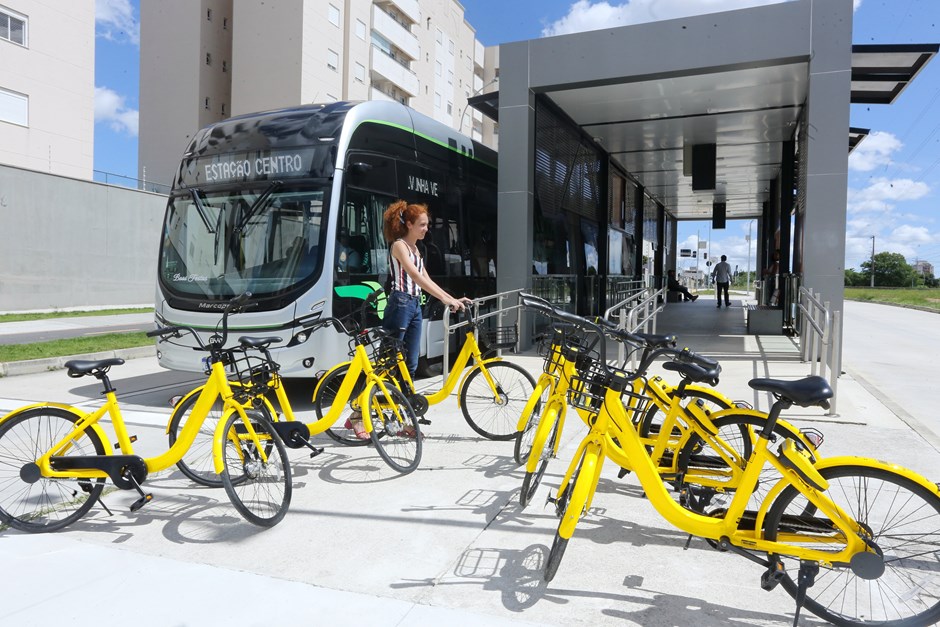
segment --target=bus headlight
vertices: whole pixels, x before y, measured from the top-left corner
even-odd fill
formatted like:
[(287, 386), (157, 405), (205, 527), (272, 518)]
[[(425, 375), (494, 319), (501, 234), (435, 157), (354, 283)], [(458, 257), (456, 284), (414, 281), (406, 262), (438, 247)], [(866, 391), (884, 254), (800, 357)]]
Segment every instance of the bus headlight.
[(310, 331), (304, 330), (294, 335), (291, 339), (287, 346), (291, 347), (299, 345), (306, 342), (310, 336)]

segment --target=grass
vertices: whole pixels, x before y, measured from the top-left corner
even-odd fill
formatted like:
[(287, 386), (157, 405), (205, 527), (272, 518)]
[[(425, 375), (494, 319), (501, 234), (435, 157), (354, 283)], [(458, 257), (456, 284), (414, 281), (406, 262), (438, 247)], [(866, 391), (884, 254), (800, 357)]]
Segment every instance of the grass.
[(145, 332), (128, 332), (126, 333), (112, 333), (85, 337), (57, 340), (27, 344), (20, 344), (0, 345), (0, 362), (7, 362), (92, 353), (134, 347), (152, 345), (154, 340), (146, 337)]
[(58, 311), (42, 313), (13, 313), (0, 315), (0, 323), (26, 321), (57, 318), (96, 316), (136, 313), (145, 313), (152, 312), (153, 308), (122, 308), (120, 309), (94, 310), (82, 311)]
[(845, 299), (849, 300), (891, 304), (929, 309), (940, 311), (940, 290), (924, 288), (873, 288), (845, 287)]

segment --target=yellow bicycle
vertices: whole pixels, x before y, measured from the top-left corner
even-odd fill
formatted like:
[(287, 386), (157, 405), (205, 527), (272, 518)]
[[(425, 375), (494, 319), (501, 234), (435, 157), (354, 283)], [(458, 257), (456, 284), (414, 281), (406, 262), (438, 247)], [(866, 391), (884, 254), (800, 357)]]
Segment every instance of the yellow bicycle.
[[(760, 586), (769, 591), (780, 584), (796, 601), (796, 625), (803, 606), (825, 620), (841, 625), (923, 626), (940, 621), (940, 487), (908, 469), (863, 457), (819, 458), (796, 439), (785, 439), (772, 449), (769, 442), (782, 411), (794, 405), (827, 407), (833, 391), (823, 377), (813, 376), (795, 381), (752, 379), (749, 387), (774, 394), (776, 401), (754, 434), (753, 448), (740, 473), (733, 496), (727, 506), (705, 513), (688, 510), (671, 498), (664, 480), (628, 415), (621, 397), (630, 384), (629, 374), (607, 366), (604, 330), (594, 323), (536, 302), (527, 305), (553, 318), (576, 325), (599, 336), (600, 358), (578, 364), (578, 374), (572, 388), (592, 414), (590, 430), (577, 448), (554, 501), (561, 519), (547, 561), (544, 576), (549, 582), (554, 577), (579, 519), (590, 509), (604, 461), (608, 457), (632, 467), (651, 504), (669, 522), (692, 536), (704, 537), (714, 548), (744, 557), (764, 568)], [(776, 483), (757, 499), (751, 499), (767, 466), (776, 471)]]
[[(508, 440), (515, 437), (518, 418), (535, 385), (533, 377), (521, 366), (498, 357), (486, 358), (477, 337), (478, 333), (483, 334), (488, 349), (505, 348), (515, 345), (516, 327), (504, 327), (490, 331), (480, 330), (468, 307), (464, 311), (466, 329), (464, 343), (439, 391), (427, 394), (417, 392), (402, 355), (401, 343), (376, 329), (368, 331), (367, 343), (372, 348), (372, 359), (378, 373), (389, 380), (394, 381), (409, 400), (422, 424), (431, 424), (424, 417), (429, 407), (447, 400), (454, 390), (458, 389), (458, 404), (467, 423), (479, 435), (492, 440)], [(349, 361), (333, 367), (320, 378), (314, 392), (313, 399), (318, 416), (323, 416), (334, 406), (338, 389), (349, 368)], [(327, 435), (344, 444), (355, 446), (368, 443), (358, 439), (352, 429), (343, 425), (335, 425), (326, 431)], [(363, 312), (376, 295), (377, 291), (363, 304)]]
[[(66, 363), (69, 377), (95, 376), (102, 384), (106, 402), (90, 414), (69, 405), (47, 402), (19, 408), (0, 419), (0, 520), (16, 529), (28, 532), (46, 532), (61, 529), (83, 517), (100, 498), (107, 478), (119, 489), (134, 490), (141, 496), (129, 508), (135, 512), (154, 498), (141, 488), (150, 473), (167, 469), (182, 459), (194, 441), (211, 407), (219, 398), (224, 409), (210, 439), (212, 470), (236, 509), (248, 521), (267, 528), (278, 523), (287, 512), (292, 496), (291, 472), (285, 447), (269, 419), (258, 412), (245, 410), (229, 383), (224, 368), (228, 315), (243, 305), (247, 295), (231, 301), (222, 314), (222, 332), (204, 345), (194, 330), (184, 327), (162, 328), (148, 334), (154, 337), (191, 332), (208, 355), (208, 382), (202, 387), (178, 439), (163, 455), (145, 459), (133, 453), (136, 436), (129, 434), (108, 371), (124, 362), (119, 357), (93, 361), (75, 360)], [(113, 446), (99, 423), (105, 416), (110, 419), (117, 442)]]

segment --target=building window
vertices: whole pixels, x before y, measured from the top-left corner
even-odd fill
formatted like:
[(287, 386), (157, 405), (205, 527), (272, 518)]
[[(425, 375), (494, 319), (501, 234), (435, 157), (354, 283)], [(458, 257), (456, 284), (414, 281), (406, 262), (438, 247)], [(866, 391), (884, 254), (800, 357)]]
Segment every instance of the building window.
[(436, 29), (436, 41), (438, 44), (442, 44), (443, 36), (442, 30), (440, 29)]
[(224, 116), (226, 115), (226, 107), (225, 103), (222, 103), (221, 106), (221, 115)]
[(339, 26), (340, 18), (340, 10), (336, 7), (334, 5), (330, 4), (328, 8), (328, 16), (329, 22), (335, 26)]
[(206, 65), (210, 65), (211, 67), (211, 53), (206, 53), (206, 55), (205, 59)]
[(437, 92), (435, 94), (435, 108), (439, 109), (441, 106), (441, 94)]
[(339, 60), (338, 53), (332, 50), (328, 49), (327, 54), (327, 64), (328, 68), (334, 71), (337, 71), (338, 65)]
[(356, 63), (355, 68), (355, 73), (354, 77), (357, 82), (364, 83), (365, 81), (365, 68), (361, 63)]
[(453, 84), (454, 75), (453, 71), (449, 70), (448, 73), (448, 84), (452, 86)]
[(435, 64), (435, 75), (437, 76), (441, 76), (442, 74), (442, 65), (440, 61), (436, 61)]
[(208, 9), (207, 10), (207, 20), (210, 21), (212, 20), (212, 9), (210, 8)]
[(222, 71), (223, 73), (227, 72), (227, 62), (228, 61), (224, 60), (222, 62)]
[(366, 40), (366, 24), (360, 20), (356, 19), (355, 32), (357, 37), (364, 41)]
[(455, 47), (454, 42), (453, 40), (448, 40), (448, 51), (451, 56), (455, 55), (454, 54)]
[(28, 106), (29, 98), (27, 95), (13, 92), (0, 88), (0, 121), (15, 124), (22, 126), (28, 126)]
[(204, 101), (204, 108), (207, 110), (211, 110), (210, 103), (210, 98), (208, 97), (206, 97)]
[(227, 30), (228, 28), (228, 18), (223, 18), (223, 30)]
[(27, 45), (27, 21), (25, 16), (15, 15), (4, 10), (0, 10), (0, 38), (25, 46)]

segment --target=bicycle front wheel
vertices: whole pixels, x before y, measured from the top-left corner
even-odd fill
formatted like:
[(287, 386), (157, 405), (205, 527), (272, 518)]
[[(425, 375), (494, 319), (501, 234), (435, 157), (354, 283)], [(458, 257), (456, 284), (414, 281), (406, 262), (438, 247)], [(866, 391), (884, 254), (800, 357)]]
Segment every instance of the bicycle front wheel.
[[(0, 520), (18, 530), (33, 533), (54, 531), (65, 527), (84, 516), (101, 495), (105, 482), (104, 478), (92, 479), (52, 478), (40, 476), (35, 460), (68, 435), (75, 427), (78, 416), (63, 409), (52, 407), (39, 407), (14, 415), (0, 426)], [(107, 454), (104, 445), (96, 432), (89, 428), (73, 438), (63, 456), (93, 456)]]
[[(807, 590), (805, 607), (818, 616), (837, 625), (877, 625), (895, 627), (909, 627), (931, 625), (940, 621), (940, 497), (903, 475), (879, 468), (847, 465), (819, 469), (829, 484), (827, 496), (871, 533), (871, 540), (884, 560), (885, 571), (876, 579), (865, 579), (854, 574), (850, 568), (821, 568), (812, 587)], [(780, 494), (771, 507), (765, 521), (765, 537), (772, 541), (785, 534), (788, 543), (817, 549), (830, 548), (835, 552), (844, 548), (844, 544), (835, 541), (831, 521), (791, 485)], [(797, 593), (796, 574), (799, 570), (799, 560), (780, 555), (770, 557), (780, 559), (789, 568), (781, 583), (786, 591), (795, 597)]]
[(236, 509), (247, 520), (253, 524), (264, 527), (273, 527), (284, 517), (290, 505), (292, 494), (292, 476), (285, 445), (275, 431), (270, 420), (262, 413), (251, 411), (247, 413), (254, 436), (250, 432), (238, 412), (231, 413), (225, 424), (225, 437), (222, 450), (223, 458), (222, 483), (229, 498)]
[[(334, 403), (349, 367), (347, 363), (327, 373), (317, 387), (313, 401), (318, 420), (328, 415)], [(366, 380), (364, 376), (360, 376), (356, 383), (350, 396), (349, 415), (340, 417), (338, 421), (324, 432), (331, 438), (344, 445), (351, 446), (364, 446), (370, 443), (368, 439), (358, 439), (350, 417), (353, 413), (351, 402), (361, 394)]]
[[(190, 446), (176, 465), (184, 475), (195, 483), (208, 487), (217, 488), (222, 487), (222, 480), (215, 471), (212, 451), (213, 437), (224, 412), (224, 401), (218, 397), (207, 413)], [(199, 399), (200, 393), (194, 393), (183, 399), (174, 409), (168, 426), (168, 441), (171, 449), (179, 438), (183, 427), (190, 418), (194, 406)], [(261, 411), (268, 420), (274, 421), (275, 417), (266, 402), (261, 402), (255, 411)], [(234, 387), (238, 386), (238, 382), (229, 382)]]
[(386, 385), (387, 395), (376, 385), (370, 390), (368, 408), (372, 426), (371, 441), (382, 458), (390, 467), (402, 474), (407, 474), (415, 470), (419, 465), (422, 451), (422, 439), (417, 418), (410, 404), (400, 390), (390, 385)]
[[(549, 462), (555, 453), (555, 446), (559, 435), (561, 422), (560, 418), (563, 408), (554, 403), (546, 409), (546, 415), (540, 427), (540, 432), (533, 439), (538, 450), (532, 449), (532, 454), (538, 454), (538, 461), (534, 472), (526, 472), (520, 492), (520, 505), (525, 508), (533, 497), (547, 468)], [(547, 429), (547, 437), (544, 435)]]
[[(460, 390), (459, 401), (464, 418), (473, 430), (484, 437), (493, 440), (510, 440), (516, 436), (518, 421), (527, 402), (535, 387), (535, 380), (526, 370), (514, 363), (503, 361), (482, 363), (471, 371)], [(495, 395), (484, 373), (484, 368), (495, 385)]]
[(516, 432), (515, 436), (514, 451), (514, 459), (518, 465), (525, 464), (529, 458), (537, 429), (541, 419), (541, 413), (552, 393), (553, 386), (546, 382), (539, 384), (543, 387), (537, 387), (533, 394), (540, 391), (540, 397), (529, 414), (523, 418), (525, 421), (522, 429)]
[(543, 577), (546, 582), (552, 581), (556, 573), (578, 520), (585, 512), (585, 508), (590, 496), (593, 492), (598, 458), (597, 451), (585, 450), (582, 454), (577, 467), (570, 480), (559, 492), (556, 501), (556, 509), (561, 512), (561, 517), (547, 561)]

